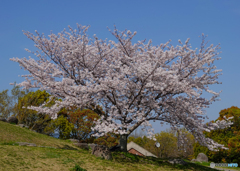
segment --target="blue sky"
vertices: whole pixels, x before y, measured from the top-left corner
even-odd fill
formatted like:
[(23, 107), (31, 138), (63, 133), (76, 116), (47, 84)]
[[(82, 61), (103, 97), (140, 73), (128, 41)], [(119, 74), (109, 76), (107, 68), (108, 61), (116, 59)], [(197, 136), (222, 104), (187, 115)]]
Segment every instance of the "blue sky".
[[(220, 96), (221, 100), (214, 103), (207, 109), (208, 121), (217, 119), (221, 110), (233, 106), (240, 107), (240, 6), (240, 0), (181, 0), (176, 0), (166, 1), (161, 0), (149, 1), (138, 0), (126, 1), (127, 0), (117, 1), (110, 0), (66, 1), (61, 0), (55, 1), (49, 1), (43, 0), (39, 1), (21, 0), (23, 1), (15, 0), (10, 1), (4, 0), (0, 0), (0, 52), (0, 91), (7, 89), (11, 90), (12, 86), (8, 84), (15, 81), (19, 83), (25, 79), (17, 75), (30, 74), (20, 68), (18, 63), (8, 60), (14, 57), (22, 58), (30, 56), (36, 59), (33, 55), (28, 53), (23, 49), (35, 50), (34, 43), (23, 34), (22, 30), (29, 31), (35, 34), (35, 30), (48, 36), (51, 30), (56, 34), (69, 26), (76, 28), (76, 23), (91, 26), (88, 32), (90, 38), (95, 34), (101, 39), (115, 40), (107, 28), (113, 29), (114, 23), (119, 30), (126, 30), (137, 31), (137, 35), (133, 38), (133, 43), (145, 39), (147, 40), (152, 39), (154, 45), (165, 43), (170, 39), (172, 40), (171, 44), (178, 45), (178, 38), (184, 42), (188, 37), (193, 49), (200, 47), (201, 40), (198, 36), (202, 34), (208, 35), (209, 45), (212, 44), (216, 45), (220, 43), (222, 53), (219, 56), (223, 58), (215, 63), (218, 69), (223, 69), (222, 74), (218, 80), (223, 83), (209, 87), (216, 92), (223, 91)], [(156, 134), (157, 133), (169, 127), (167, 126), (161, 127), (158, 121), (152, 124)]]

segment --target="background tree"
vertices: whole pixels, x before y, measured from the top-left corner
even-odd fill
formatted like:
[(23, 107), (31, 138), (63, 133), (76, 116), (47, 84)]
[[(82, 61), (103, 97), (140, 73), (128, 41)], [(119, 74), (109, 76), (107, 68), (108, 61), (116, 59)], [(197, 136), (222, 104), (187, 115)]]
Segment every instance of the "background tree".
[(186, 140), (180, 148), (178, 148), (178, 135), (177, 131), (169, 129), (165, 130), (167, 131), (162, 131), (159, 133), (155, 134), (156, 140), (160, 143), (160, 147), (158, 148), (155, 147), (155, 141), (148, 139), (146, 144), (143, 147), (152, 153), (160, 158), (172, 158), (181, 157), (191, 159), (193, 154), (194, 136), (192, 135), (184, 129), (183, 128), (179, 130), (179, 132), (186, 133)]
[(70, 112), (69, 115), (69, 120), (75, 127), (75, 131), (73, 132), (73, 136), (74, 138), (80, 140), (78, 141), (83, 141), (90, 137), (93, 133), (91, 129), (92, 126), (94, 125), (93, 122), (95, 119), (99, 119), (100, 116), (92, 110), (88, 109), (82, 109), (84, 110), (78, 109), (77, 108), (74, 112)]
[[(221, 70), (215, 70), (214, 61), (219, 59), (217, 50), (219, 46), (213, 47), (213, 45), (206, 47), (205, 36), (202, 36), (202, 42), (199, 51), (191, 49), (188, 38), (184, 44), (179, 40), (180, 45), (175, 47), (168, 43), (157, 46), (152, 46), (151, 39), (146, 45), (144, 41), (138, 41), (138, 43), (132, 44), (132, 40), (136, 32), (127, 31), (119, 32), (116, 28), (111, 32), (118, 42), (100, 40), (94, 35), (94, 41), (88, 38), (86, 32), (89, 27), (79, 26), (77, 31), (69, 27), (71, 34), (65, 30), (57, 35), (51, 33), (48, 39), (36, 31), (37, 36), (25, 31), (24, 33), (27, 37), (34, 41), (35, 45), (40, 51), (33, 52), (39, 60), (11, 58), (11, 60), (17, 62), (32, 74), (24, 76), (27, 80), (18, 85), (27, 88), (39, 88), (42, 90), (48, 90), (54, 97), (63, 99), (63, 101), (57, 101), (55, 105), (48, 107), (44, 105), (29, 108), (39, 112), (49, 114), (53, 119), (57, 119), (57, 112), (64, 107), (76, 106), (79, 108), (90, 105), (92, 103), (101, 104), (106, 112), (100, 119), (96, 121), (94, 129), (98, 131), (94, 136), (99, 137), (113, 131), (120, 134), (120, 143), (122, 151), (127, 151), (127, 138), (137, 127), (141, 126), (148, 130), (148, 137), (154, 139), (153, 129), (148, 129), (151, 125), (149, 121), (158, 121), (170, 123), (173, 129), (178, 129), (183, 126), (194, 135), (197, 141), (211, 150), (219, 150), (217, 148), (228, 149), (203, 135), (202, 130), (208, 131), (219, 128), (225, 128), (233, 123), (224, 120), (220, 122), (204, 124), (201, 116), (205, 114), (203, 109), (207, 107), (214, 101), (216, 101), (219, 94), (209, 89), (209, 85), (218, 84), (217, 79)], [(210, 100), (202, 97), (203, 90), (213, 95)]]
[(109, 148), (115, 146), (119, 144), (119, 140), (120, 136), (119, 134), (115, 134), (114, 132), (108, 132), (106, 135), (102, 136), (99, 137), (94, 139), (93, 142), (94, 143), (99, 145), (103, 145), (109, 147)]
[(175, 133), (165, 131), (161, 131), (161, 132), (155, 135), (155, 136), (157, 140), (160, 144), (160, 147), (158, 148), (156, 148), (157, 154), (157, 156), (161, 158), (178, 157), (178, 154), (176, 149), (177, 145), (177, 137), (173, 134)]
[(95, 130), (95, 132), (90, 129), (96, 125), (92, 121), (97, 120), (103, 115), (105, 115), (105, 113), (103, 110), (101, 106), (97, 105), (97, 106), (98, 107), (94, 108), (93, 104), (91, 107), (86, 107), (86, 108), (82, 110), (78, 108), (79, 109), (73, 109), (72, 107), (72, 111), (70, 111), (68, 115), (70, 123), (71, 123), (75, 125), (73, 132), (72, 130), (72, 137), (79, 140), (81, 142), (89, 143), (93, 143), (101, 145), (106, 145), (104, 146), (111, 147), (117, 145), (118, 143), (119, 136), (113, 133), (109, 133), (106, 135), (96, 138), (95, 139), (92, 135), (97, 132)]
[(18, 114), (18, 100), (30, 92), (32, 92), (34, 91), (30, 89), (22, 90), (21, 90), (19, 86), (16, 86), (16, 82), (14, 82), (14, 85), (11, 91), (11, 104), (10, 102), (11, 107), (11, 111), (13, 116), (17, 116)]
[(59, 115), (57, 119), (53, 120), (51, 120), (51, 122), (44, 128), (44, 132), (51, 136), (53, 136), (53, 132), (54, 133), (57, 131), (59, 135), (58, 138), (61, 139), (68, 139), (72, 138), (72, 133), (74, 130), (74, 124), (69, 122), (67, 118), (63, 115)]
[(157, 156), (159, 156), (159, 151), (160, 149), (155, 146), (155, 144), (156, 142), (152, 139), (146, 137), (147, 139), (146, 143), (144, 144), (143, 148), (147, 150), (153, 154)]
[(11, 91), (11, 95), (8, 95), (8, 90), (3, 90), (0, 94), (0, 116), (6, 119), (11, 115), (16, 116), (17, 112), (18, 112), (17, 107), (18, 99), (23, 96), (31, 90), (22, 91), (19, 86), (16, 86), (16, 82), (13, 84), (14, 86)]
[(102, 109), (101, 106), (97, 105), (97, 106), (94, 110), (93, 106), (89, 106), (84, 108), (70, 107), (72, 108), (68, 109), (63, 108), (58, 114), (58, 115), (57, 119), (51, 121), (51, 123), (45, 128), (45, 132), (58, 132), (59, 134), (59, 138), (62, 139), (67, 139), (72, 138), (77, 139), (80, 141), (78, 142), (87, 143), (93, 143), (110, 147), (114, 146), (118, 144), (119, 135), (117, 135), (113, 133), (109, 133), (106, 135), (97, 138), (92, 136), (94, 132), (90, 129), (94, 126), (93, 120), (101, 118), (99, 117), (105, 114)]
[(181, 131), (181, 134), (185, 133), (185, 141), (182, 146), (178, 146), (178, 132), (174, 130), (168, 129), (165, 131), (161, 131), (161, 132), (154, 135), (156, 139), (156, 141), (160, 143), (160, 147), (158, 148), (155, 147), (155, 141), (154, 141), (150, 139), (145, 136), (140, 136), (136, 133), (137, 131), (135, 130), (135, 134), (136, 135), (132, 134), (128, 137), (128, 143), (132, 141), (149, 151), (160, 158), (170, 158), (181, 157), (189, 159), (193, 159), (193, 148), (195, 141), (194, 136), (183, 128), (178, 131)]
[(214, 123), (220, 120), (222, 120), (226, 117), (227, 118), (233, 117), (232, 121), (234, 123), (231, 127), (220, 130), (216, 130), (209, 132), (204, 132), (205, 135), (215, 140), (215, 141), (225, 145), (226, 147), (227, 145), (229, 149), (228, 151), (222, 150), (217, 151), (219, 152), (214, 152), (210, 151), (205, 147), (200, 145), (199, 143), (195, 143), (194, 146), (194, 157), (195, 157), (201, 152), (205, 153), (209, 158), (209, 160), (217, 163), (225, 162), (229, 163), (233, 162), (239, 164), (240, 162), (239, 151), (240, 153), (240, 109), (237, 107), (233, 106), (230, 108), (224, 109), (219, 112), (219, 116), (217, 120), (211, 122)]
[(186, 131), (187, 130), (183, 128), (178, 131), (180, 131), (186, 134), (186, 139), (183, 146), (178, 147), (177, 143), (178, 141), (178, 132), (170, 129), (165, 130), (167, 131), (161, 131), (161, 132), (154, 135), (158, 143), (159, 142), (161, 147), (157, 148), (155, 146), (155, 141), (153, 141), (145, 136), (143, 136), (143, 132), (141, 132), (141, 135), (137, 133), (137, 128), (128, 138), (127, 144), (128, 143), (132, 141), (151, 152), (152, 153), (160, 158), (170, 158), (181, 157), (191, 159), (193, 158), (193, 147), (195, 140), (194, 141), (194, 136), (190, 133)]
[[(174, 133), (177, 140), (176, 145), (177, 143), (177, 148), (174, 150), (178, 151), (178, 157), (186, 158), (187, 159), (191, 160), (193, 157), (193, 152), (194, 154), (193, 148), (195, 141), (195, 140), (194, 136), (190, 133), (184, 128), (183, 128), (178, 131), (173, 131), (173, 133)], [(179, 141), (183, 141), (183, 143), (179, 143)]]
[(3, 90), (0, 94), (0, 111), (1, 117), (6, 119), (10, 116), (11, 110), (9, 106), (10, 102), (11, 104), (11, 99), (8, 95), (8, 90)]
[(18, 104), (15, 108), (16, 111), (18, 111), (16, 114), (17, 119), (18, 117), (19, 123), (26, 124), (24, 125), (29, 126), (29, 128), (36, 131), (40, 133), (44, 133), (44, 130), (47, 125), (51, 122), (51, 120), (50, 116), (43, 113), (38, 114), (37, 111), (31, 110), (32, 109), (27, 109), (28, 106), (39, 106), (45, 103), (50, 102), (46, 105), (49, 106), (50, 106), (54, 104), (56, 99), (57, 98), (55, 98), (50, 101), (49, 100), (50, 94), (45, 91), (38, 90), (34, 92), (30, 92), (22, 97), (18, 98)]

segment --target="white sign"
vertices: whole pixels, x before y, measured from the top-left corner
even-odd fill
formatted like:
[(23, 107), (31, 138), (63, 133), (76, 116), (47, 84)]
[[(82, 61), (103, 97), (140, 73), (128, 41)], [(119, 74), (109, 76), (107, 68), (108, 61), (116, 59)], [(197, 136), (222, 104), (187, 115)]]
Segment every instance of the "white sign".
[(156, 141), (155, 146), (159, 148), (160, 147), (160, 143), (158, 141), (157, 143)]

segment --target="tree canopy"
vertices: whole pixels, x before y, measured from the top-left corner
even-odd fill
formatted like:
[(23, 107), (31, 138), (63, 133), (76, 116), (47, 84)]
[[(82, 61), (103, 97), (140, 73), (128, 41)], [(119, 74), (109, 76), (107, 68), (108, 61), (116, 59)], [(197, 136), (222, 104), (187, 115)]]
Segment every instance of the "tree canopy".
[[(153, 136), (153, 129), (148, 129), (151, 125), (149, 121), (162, 121), (159, 123), (170, 123), (173, 129), (178, 129), (181, 125), (194, 135), (197, 141), (211, 150), (217, 150), (218, 148), (227, 149), (227, 148), (206, 137), (202, 132), (230, 126), (232, 123), (227, 120), (222, 120), (215, 123), (203, 124), (204, 109), (217, 100), (220, 93), (215, 92), (209, 89), (209, 85), (221, 83), (217, 79), (221, 70), (217, 70), (213, 64), (215, 60), (219, 60), (218, 53), (219, 46), (214, 47), (211, 44), (208, 48), (205, 40), (206, 36), (202, 35), (202, 41), (200, 49), (192, 49), (188, 39), (183, 43), (179, 40), (180, 45), (176, 46), (169, 45), (170, 41), (164, 44), (153, 46), (151, 40), (147, 43), (139, 41), (133, 45), (132, 40), (136, 34), (126, 30), (121, 32), (116, 29), (110, 31), (117, 41), (100, 40), (94, 34), (94, 40), (88, 38), (87, 31), (89, 27), (78, 25), (77, 30), (73, 30), (69, 25), (70, 32), (64, 31), (56, 35), (52, 33), (47, 38), (36, 31), (36, 36), (29, 32), (23, 32), (27, 37), (35, 42), (35, 46), (41, 51), (32, 52), (39, 60), (31, 58), (27, 59), (11, 58), (11, 60), (17, 62), (31, 74), (24, 76), (27, 80), (17, 85), (27, 88), (38, 88), (49, 91), (53, 97), (61, 98), (63, 101), (57, 101), (55, 105), (46, 108), (45, 104), (38, 107), (28, 107), (39, 112), (49, 114), (53, 119), (57, 119), (57, 113), (61, 108), (75, 106), (79, 108), (93, 104), (101, 104), (106, 112), (99, 120), (95, 121), (95, 127), (91, 129), (99, 131), (93, 136), (101, 136), (113, 131), (121, 135), (120, 142), (122, 149), (126, 150), (127, 136), (133, 131), (141, 125), (148, 130), (148, 137), (152, 138), (156, 140)], [(209, 100), (201, 96), (204, 91), (213, 95)]]
[(16, 86), (16, 82), (15, 81), (14, 86), (11, 91), (11, 95), (8, 95), (8, 90), (4, 90), (1, 92), (0, 93), (0, 116), (6, 119), (10, 116), (13, 115), (17, 115), (18, 111), (17, 109), (18, 99), (22, 97), (26, 94), (30, 92), (30, 90), (25, 90), (27, 91), (20, 90), (20, 87), (18, 86)]
[[(50, 106), (54, 104), (56, 99), (51, 99), (50, 103), (49, 101), (50, 94), (45, 91), (37, 90), (38, 91), (28, 93), (22, 97), (18, 98), (18, 102), (16, 106), (15, 104), (15, 110), (17, 111), (16, 116), (18, 119), (20, 124), (21, 123), (27, 125), (31, 129), (36, 131), (40, 133), (43, 133), (45, 128), (49, 123), (51, 120), (50, 116), (44, 113), (38, 113), (37, 111), (29, 109), (26, 107), (33, 106), (39, 106), (43, 104), (44, 103), (49, 102), (46, 106)], [(60, 110), (59, 113), (61, 112)]]
[(10, 97), (8, 95), (8, 90), (2, 90), (4, 91), (0, 92), (0, 109), (1, 117), (5, 118), (5, 119), (9, 117), (11, 111), (9, 107), (9, 105), (11, 101)]

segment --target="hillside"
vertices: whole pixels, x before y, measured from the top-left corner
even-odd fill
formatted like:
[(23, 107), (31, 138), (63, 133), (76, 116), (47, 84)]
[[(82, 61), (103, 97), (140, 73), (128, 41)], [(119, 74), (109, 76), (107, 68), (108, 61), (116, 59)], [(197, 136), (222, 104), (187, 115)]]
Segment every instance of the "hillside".
[[(112, 153), (113, 157), (113, 160), (109, 161), (98, 158), (93, 155), (91, 155), (89, 151), (81, 149), (75, 147), (71, 141), (67, 140), (62, 140), (51, 137), (34, 132), (31, 131), (25, 128), (21, 128), (15, 125), (11, 125), (11, 124), (0, 121), (0, 170), (3, 171), (20, 170), (24, 171), (28, 170), (45, 171), (61, 171), (68, 171), (73, 168), (77, 165), (84, 169), (88, 171), (101, 170), (114, 170), (125, 171), (129, 170), (134, 171), (141, 171), (152, 170), (156, 171), (160, 170), (164, 171), (171, 170), (216, 170), (207, 167), (191, 163), (188, 164), (188, 166), (172, 165), (164, 160), (151, 157), (145, 157), (137, 156), (127, 153)], [(37, 145), (37, 147), (21, 146), (18, 145), (17, 142), (24, 142), (33, 143)], [(46, 146), (44, 147), (38, 147), (40, 146)]]

